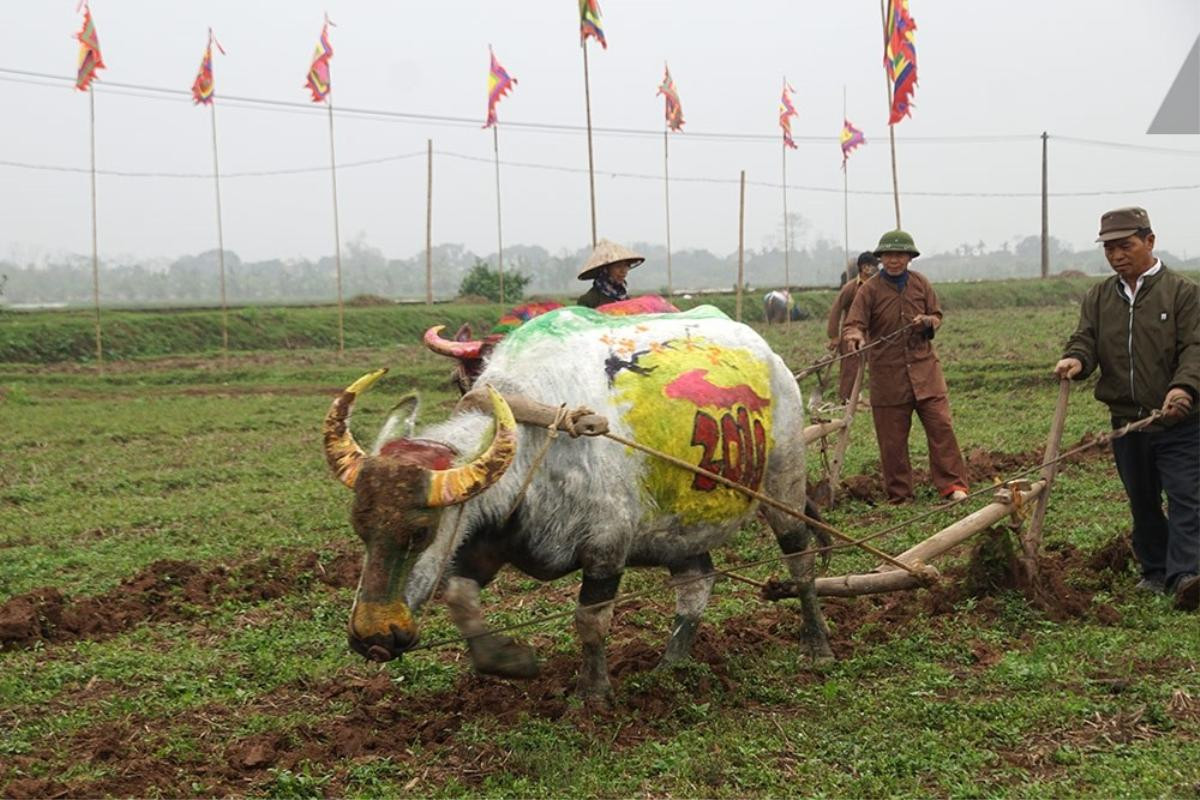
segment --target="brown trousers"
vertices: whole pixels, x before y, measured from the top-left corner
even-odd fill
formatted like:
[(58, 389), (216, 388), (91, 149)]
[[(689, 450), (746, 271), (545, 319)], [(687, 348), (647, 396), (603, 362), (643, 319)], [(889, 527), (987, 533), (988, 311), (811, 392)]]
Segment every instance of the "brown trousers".
[[(843, 404), (849, 400), (862, 356), (857, 354), (844, 357), (840, 362), (839, 390), (838, 398)], [(866, 387), (865, 375), (862, 389)]]
[(914, 409), (925, 429), (929, 452), (931, 479), (941, 495), (946, 496), (958, 489), (967, 490), (968, 484), (965, 464), (952, 425), (948, 400), (944, 394), (934, 397), (897, 406), (872, 406), (876, 435), (880, 451), (884, 484), (889, 501), (896, 502), (911, 498), (913, 494), (911, 466), (909, 456), (908, 441)]

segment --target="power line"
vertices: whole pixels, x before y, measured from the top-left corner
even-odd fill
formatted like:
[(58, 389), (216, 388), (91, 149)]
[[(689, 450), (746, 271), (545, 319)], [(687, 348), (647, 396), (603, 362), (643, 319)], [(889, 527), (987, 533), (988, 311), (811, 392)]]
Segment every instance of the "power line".
[(1049, 135), (1049, 139), (1075, 144), (1125, 150), (1195, 157), (1200, 155), (1200, 150), (1193, 150), (1133, 144), (1110, 141), (1064, 136)]
[[(210, 172), (162, 172), (97, 169), (96, 174), (113, 177), (146, 178), (203, 179), (211, 180), (214, 175)], [(329, 172), (330, 166), (323, 166), (222, 172), (220, 178), (230, 178), (259, 177), (288, 175), (323, 172)], [(89, 168), (58, 165), (32, 164), (7, 160), (0, 160), (0, 165), (33, 170), (78, 173), (91, 173)], [(341, 163), (338, 168), (353, 168), (403, 160), (426, 155), (425, 151), (414, 152)]]
[[(462, 117), (359, 107), (338, 106), (334, 114), (413, 123), (470, 127), (477, 128), (480, 124), (479, 119)], [(190, 91), (156, 86), (98, 80), (93, 86), (97, 91), (141, 97), (145, 99), (178, 100), (191, 101)], [(1031, 142), (1041, 138), (1036, 134), (941, 136), (905, 136), (904, 143), (961, 144)], [(221, 101), (271, 109), (308, 113), (324, 113), (323, 107), (310, 103), (231, 95), (219, 95)], [(73, 88), (75, 77), (0, 67), (0, 79), (51, 87), (61, 85)], [(684, 134), (685, 139), (736, 142), (779, 142), (779, 135), (741, 132), (690, 131)], [(588, 129), (584, 126), (563, 123), (507, 121), (503, 125), (508, 129), (536, 132), (582, 134)], [(663, 130), (592, 126), (593, 133), (602, 135), (661, 138)], [(796, 142), (826, 146), (839, 141), (838, 135), (821, 136), (795, 135)]]
[[(1048, 192), (1051, 197), (1085, 197), (1115, 195), (1131, 195), (1200, 189), (1200, 184), (1191, 184), (1127, 189), (1106, 189)], [(933, 197), (1018, 198), (1034, 198), (1042, 196), (1038, 191), (1021, 192), (906, 190), (905, 195)], [(97, 175), (131, 178), (212, 179), (212, 172), (135, 171), (131, 170), (97, 169)], [(268, 177), (329, 172), (330, 166), (319, 166), (222, 172), (222, 178)], [(40, 164), (0, 159), (0, 166), (31, 170), (88, 174), (89, 168), (60, 165)], [(338, 165), (340, 169), (351, 169), (410, 159), (426, 155), (425, 150), (346, 162)], [(500, 161), (501, 165), (514, 168), (577, 174), (586, 174), (586, 168), (518, 161)], [(662, 174), (596, 170), (597, 175), (610, 178), (662, 182)], [(709, 176), (672, 176), (672, 182), (704, 184), (735, 185), (739, 179)], [(437, 156), (493, 166), (493, 159), (445, 150), (435, 150)], [(825, 187), (788, 183), (787, 188), (795, 191), (832, 194), (842, 194), (844, 187)], [(892, 190), (850, 189), (849, 194), (865, 196), (891, 196)], [(747, 181), (748, 185), (778, 190), (783, 188), (780, 183), (768, 181)]]

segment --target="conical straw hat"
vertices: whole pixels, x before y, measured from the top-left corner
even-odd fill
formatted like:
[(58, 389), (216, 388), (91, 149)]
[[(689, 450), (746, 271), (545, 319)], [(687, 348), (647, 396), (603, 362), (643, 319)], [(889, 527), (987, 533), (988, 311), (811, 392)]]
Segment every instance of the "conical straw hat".
[(631, 250), (606, 239), (601, 239), (594, 249), (590, 257), (576, 277), (580, 280), (590, 280), (597, 277), (601, 269), (609, 265), (625, 262), (628, 262), (630, 267), (635, 267), (644, 262), (645, 258)]

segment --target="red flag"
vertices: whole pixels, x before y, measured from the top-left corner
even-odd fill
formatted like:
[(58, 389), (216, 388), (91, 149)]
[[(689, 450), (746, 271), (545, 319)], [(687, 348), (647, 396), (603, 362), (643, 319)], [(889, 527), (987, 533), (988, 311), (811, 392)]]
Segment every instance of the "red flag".
[(606, 39), (601, 24), (601, 15), (598, 0), (579, 0), (581, 43), (586, 43), (586, 39), (590, 36), (596, 39), (605, 50), (607, 47)]
[(333, 56), (333, 52), (328, 33), (328, 27), (333, 24), (326, 14), (318, 43), (315, 50), (306, 81), (306, 87), (312, 92), (312, 101), (316, 103), (324, 102), (331, 88), (329, 63)]
[(795, 91), (787, 82), (785, 77), (780, 101), (779, 116), (779, 122), (782, 132), (784, 145), (791, 149), (798, 149), (792, 137), (790, 118), (798, 115), (790, 95)]
[(225, 51), (215, 39), (210, 28), (208, 34), (208, 41), (200, 67), (192, 86), (192, 92), (194, 104), (212, 104), (214, 96), (214, 83), (212, 59), (212, 47), (215, 43), (218, 51), (225, 55)]
[(84, 2), (83, 7), (84, 18), (81, 30), (75, 35), (80, 44), (77, 73), (76, 87), (80, 90), (87, 90), (94, 79), (98, 70), (106, 67), (102, 59), (96, 29), (90, 13), (90, 7)]
[(685, 121), (682, 116), (681, 103), (673, 80), (669, 72), (669, 68), (665, 63), (664, 68), (665, 72), (663, 80), (656, 94), (664, 95), (665, 105), (665, 115), (667, 127), (673, 131), (680, 132)]
[(488, 107), (485, 129), (497, 123), (496, 107), (501, 98), (507, 94), (517, 83), (516, 79), (511, 77), (497, 60), (489, 45), (490, 61), (490, 68), (488, 78)]
[(840, 136), (840, 140), (843, 157), (843, 163), (842, 167), (845, 171), (847, 161), (850, 154), (857, 147), (865, 143), (865, 138), (863, 132), (855, 127), (848, 119), (844, 119), (844, 124)]
[(888, 0), (885, 21), (885, 64), (889, 80), (892, 85), (892, 104), (888, 123), (892, 126), (911, 114), (911, 98), (917, 83), (917, 63), (915, 49), (915, 22), (909, 14), (908, 0)]

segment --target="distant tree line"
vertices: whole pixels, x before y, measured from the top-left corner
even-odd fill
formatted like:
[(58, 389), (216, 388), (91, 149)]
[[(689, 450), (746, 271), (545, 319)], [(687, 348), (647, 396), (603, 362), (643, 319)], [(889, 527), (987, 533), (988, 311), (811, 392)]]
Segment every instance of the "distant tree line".
[[(215, 304), (219, 301), (218, 252), (211, 250), (165, 262), (104, 261), (101, 274), (101, 301), (107, 305)], [(245, 261), (228, 249), (225, 254), (227, 296), (231, 304), (327, 302), (336, 295), (334, 258)], [(1038, 276), (1040, 272), (1040, 238), (1028, 235), (990, 248), (983, 242), (962, 244), (953, 251), (923, 255), (915, 266), (935, 280), (980, 280)], [(92, 291), (91, 260), (84, 256), (70, 256), (33, 265), (0, 261), (0, 274), (7, 275), (0, 301), (11, 304), (90, 304)], [(425, 297), (425, 252), (406, 259), (389, 259), (378, 249), (360, 240), (348, 243), (342, 258), (344, 297), (375, 295), (392, 299), (417, 299)], [(587, 286), (574, 278), (591, 248), (552, 253), (537, 245), (515, 245), (504, 250), (504, 272), (526, 278), (525, 296), (581, 294)], [(672, 283), (675, 291), (734, 287), (738, 253), (715, 254), (702, 249), (681, 249), (672, 252)], [(788, 266), (793, 286), (838, 286), (843, 270), (841, 246), (823, 238), (789, 251)], [(477, 262), (495, 268), (495, 254), (479, 255), (458, 244), (441, 244), (432, 250), (433, 293), (438, 299), (455, 297)], [(784, 255), (779, 241), (773, 240), (745, 253), (745, 280), (748, 287), (764, 291), (784, 283)], [(656, 244), (628, 243), (648, 260), (629, 277), (634, 293), (662, 292), (667, 286), (665, 247)], [(1077, 252), (1053, 237), (1050, 244), (1052, 274), (1069, 271), (1103, 275), (1108, 268), (1098, 248)], [(1190, 266), (1162, 252), (1169, 264), (1197, 269), (1200, 259), (1192, 259)]]

